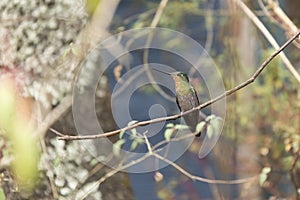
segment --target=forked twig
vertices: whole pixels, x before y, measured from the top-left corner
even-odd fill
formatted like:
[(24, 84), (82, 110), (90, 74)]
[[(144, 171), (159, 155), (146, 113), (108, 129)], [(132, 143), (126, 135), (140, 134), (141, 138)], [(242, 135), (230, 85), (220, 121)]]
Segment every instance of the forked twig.
[(58, 135), (58, 139), (63, 140), (79, 140), (94, 139), (112, 136), (118, 134), (122, 131), (125, 131), (133, 129), (137, 127), (165, 121), (170, 120), (176, 119), (187, 114), (192, 112), (196, 110), (200, 110), (232, 94), (250, 84), (254, 82), (255, 80), (271, 61), (282, 51), (290, 44), (300, 35), (300, 31), (298, 29), (298, 32), (284, 44), (277, 50), (268, 57), (255, 72), (249, 79), (233, 88), (218, 96), (192, 109), (175, 115), (164, 117), (153, 119), (151, 120), (141, 121), (129, 126), (116, 130), (103, 133), (101, 133), (94, 135), (93, 135), (74, 136), (62, 134), (65, 136)]
[(257, 179), (259, 175), (251, 176), (253, 177), (244, 178), (233, 180), (220, 180), (210, 179), (194, 175), (184, 169), (177, 164), (167, 159), (155, 152), (151, 151), (150, 153), (150, 151), (138, 159), (130, 162), (124, 165), (114, 169), (110, 171), (93, 184), (89, 190), (84, 194), (85, 195), (79, 198), (81, 199), (85, 199), (94, 189), (100, 185), (109, 178), (117, 173), (122, 170), (124, 170), (141, 162), (147, 159), (148, 158), (153, 156), (169, 164), (186, 176), (191, 179), (196, 181), (200, 181), (205, 183), (214, 184), (224, 184), (228, 185), (237, 184), (241, 184), (257, 180)]
[[(279, 47), (279, 46), (274, 38), (267, 28), (264, 25), (246, 5), (243, 1), (239, 0), (234, 0), (236, 3), (243, 11), (249, 18), (257, 27), (262, 33), (270, 43), (273, 47), (273, 48), (278, 49)], [(293, 66), (287, 57), (283, 52), (280, 56), (287, 69), (288, 69), (298, 82), (300, 83), (300, 76), (296, 69)], [(294, 34), (297, 31), (293, 31)]]

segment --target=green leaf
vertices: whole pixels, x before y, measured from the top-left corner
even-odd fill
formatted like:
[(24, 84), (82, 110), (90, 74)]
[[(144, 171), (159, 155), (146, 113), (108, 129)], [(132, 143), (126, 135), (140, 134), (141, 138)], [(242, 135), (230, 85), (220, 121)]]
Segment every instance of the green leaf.
[(53, 162), (54, 167), (58, 167), (60, 163), (61, 162), (60, 157), (56, 157)]
[(63, 61), (65, 61), (66, 57), (70, 52), (70, 48), (72, 47), (68, 47), (63, 53), (62, 58)]
[(122, 139), (123, 135), (124, 135), (125, 131), (122, 129), (119, 135), (119, 139)]
[(267, 174), (271, 172), (271, 168), (269, 167), (264, 167), (262, 171), (262, 173)]
[(173, 128), (174, 126), (174, 124), (172, 123), (168, 123), (166, 126), (166, 128)]
[(80, 57), (81, 53), (79, 48), (75, 46), (74, 45), (71, 49), (71, 51), (75, 56)]
[(129, 138), (129, 139), (133, 140), (137, 140), (135, 139), (139, 136), (137, 136), (137, 132), (136, 129), (132, 129), (131, 131), (132, 133)]
[(130, 121), (127, 125), (127, 126), (131, 126), (138, 122), (139, 121), (134, 120)]
[(5, 194), (1, 186), (0, 189), (0, 199), (2, 200), (6, 200)]
[(131, 130), (133, 138), (134, 137), (136, 137), (137, 133), (136, 129), (135, 128)]
[(210, 138), (212, 137), (214, 133), (214, 129), (210, 123), (207, 127), (207, 132), (206, 133), (209, 139)]
[(170, 129), (166, 129), (164, 133), (165, 140), (168, 142), (171, 140), (171, 137), (174, 131), (172, 128), (168, 128)]
[(259, 183), (261, 187), (265, 182), (267, 179), (268, 172), (269, 174), (271, 172), (271, 168), (269, 167), (264, 167), (262, 170), (261, 174), (259, 176)]
[(137, 145), (138, 145), (138, 141), (137, 140), (133, 140), (132, 144), (131, 145), (130, 150), (132, 150), (136, 149)]
[(208, 127), (207, 128), (207, 134), (208, 138), (214, 137), (212, 136), (215, 134), (219, 134), (222, 130), (222, 125), (223, 119), (219, 117), (214, 116), (216, 115), (211, 115), (211, 116)]
[(136, 141), (140, 144), (144, 143), (144, 139), (140, 137), (138, 137), (134, 140)]
[(119, 156), (120, 154), (121, 146), (126, 142), (125, 139), (120, 139), (122, 140), (118, 140), (118, 141), (114, 143), (113, 148), (113, 152), (115, 156)]
[(260, 174), (259, 178), (259, 182), (260, 186), (262, 186), (266, 180), (267, 179), (267, 175), (265, 174)]
[(197, 124), (196, 129), (197, 134), (198, 133), (203, 130), (204, 125), (205, 127), (206, 122), (202, 121), (201, 122)]
[(98, 163), (100, 162), (98, 160), (94, 158), (95, 159), (91, 159), (90, 164), (89, 162), (90, 166), (94, 166)]
[[(12, 163), (12, 168), (21, 187), (24, 187), (24, 189), (29, 190), (33, 189), (37, 180), (38, 174), (38, 164), (40, 156), (40, 152), (37, 144), (38, 142), (37, 137), (33, 135), (33, 128), (28, 117), (24, 112), (29, 106), (27, 100), (18, 95), (17, 91), (14, 85), (9, 79), (1, 81), (0, 86), (0, 130), (3, 129), (9, 141), (13, 144), (10, 150), (14, 155), (14, 159)], [(17, 110), (17, 108), (22, 108), (23, 105), (25, 109)]]
[(176, 124), (175, 127), (175, 129), (180, 130), (184, 129), (188, 129), (189, 127), (187, 125), (181, 124)]
[(85, 4), (87, 12), (88, 12), (89, 16), (92, 16), (94, 13), (97, 7), (100, 2), (100, 0), (86, 0), (86, 4)]
[(215, 118), (217, 116), (213, 115), (211, 115), (207, 117), (206, 120), (207, 121), (209, 121)]

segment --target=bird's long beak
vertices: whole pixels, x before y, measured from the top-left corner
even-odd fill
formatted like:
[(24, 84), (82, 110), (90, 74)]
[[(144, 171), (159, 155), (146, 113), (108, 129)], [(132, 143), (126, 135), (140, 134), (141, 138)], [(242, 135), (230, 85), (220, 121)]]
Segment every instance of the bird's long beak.
[(151, 69), (154, 70), (168, 75), (173, 75), (170, 73), (166, 72), (153, 68)]

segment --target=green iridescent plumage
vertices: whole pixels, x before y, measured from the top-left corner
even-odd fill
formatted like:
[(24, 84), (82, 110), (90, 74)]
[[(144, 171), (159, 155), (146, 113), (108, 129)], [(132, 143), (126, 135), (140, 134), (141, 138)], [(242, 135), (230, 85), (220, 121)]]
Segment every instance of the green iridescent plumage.
[[(175, 83), (176, 99), (177, 104), (181, 112), (184, 112), (198, 106), (199, 104), (199, 100), (195, 90), (190, 84), (189, 81), (187, 74), (180, 72), (167, 73), (156, 69), (153, 70), (155, 70), (172, 76), (174, 83)], [(186, 124), (188, 125), (191, 132), (195, 133), (197, 124), (198, 124), (199, 120), (199, 111), (197, 110), (183, 116), (184, 119)], [(195, 135), (199, 137), (201, 134), (201, 132)]]

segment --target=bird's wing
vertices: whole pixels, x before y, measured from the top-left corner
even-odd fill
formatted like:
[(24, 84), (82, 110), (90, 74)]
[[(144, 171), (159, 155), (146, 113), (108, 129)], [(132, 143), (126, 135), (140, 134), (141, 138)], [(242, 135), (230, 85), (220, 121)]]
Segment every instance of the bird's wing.
[(192, 87), (190, 87), (190, 89), (193, 94), (192, 96), (194, 96), (192, 97), (196, 99), (193, 99), (193, 102), (196, 102), (194, 106), (194, 107), (199, 105), (199, 100), (196, 92), (194, 88)]
[(178, 99), (178, 97), (176, 95), (176, 102), (181, 113), (181, 110), (182, 112)]

